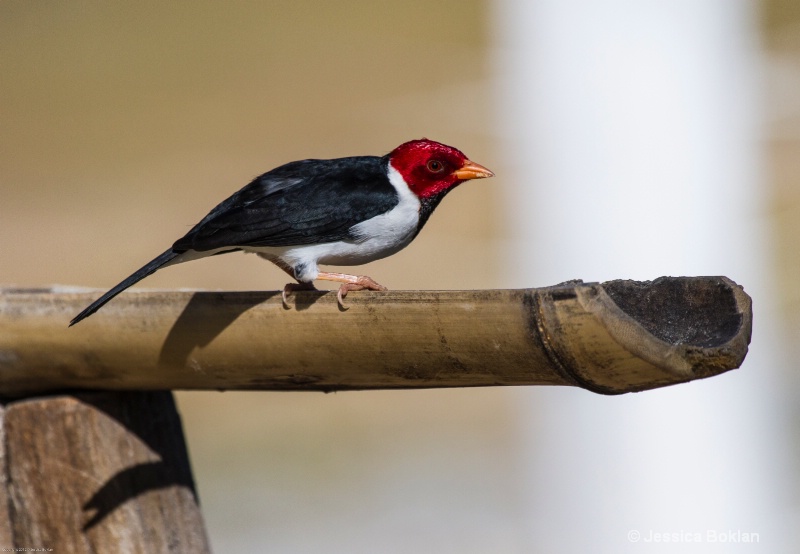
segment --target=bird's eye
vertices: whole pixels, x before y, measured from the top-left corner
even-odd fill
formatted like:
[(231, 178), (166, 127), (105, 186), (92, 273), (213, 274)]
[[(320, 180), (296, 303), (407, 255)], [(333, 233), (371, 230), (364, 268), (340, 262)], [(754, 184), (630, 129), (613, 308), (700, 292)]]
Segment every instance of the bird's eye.
[(439, 173), (443, 171), (445, 166), (442, 161), (436, 160), (431, 160), (427, 162), (427, 168), (430, 172), (435, 173)]

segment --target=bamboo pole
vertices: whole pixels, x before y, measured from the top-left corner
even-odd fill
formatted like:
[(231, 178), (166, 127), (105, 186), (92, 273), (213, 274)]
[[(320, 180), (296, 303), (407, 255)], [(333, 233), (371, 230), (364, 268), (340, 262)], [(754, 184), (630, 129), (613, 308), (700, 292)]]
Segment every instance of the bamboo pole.
[(347, 296), (348, 310), (340, 309), (332, 292), (298, 292), (290, 298), (291, 307), (283, 306), (279, 292), (131, 292), (122, 294), (96, 314), (70, 329), (68, 320), (99, 295), (99, 291), (77, 291), (60, 288), (33, 290), (8, 288), (0, 290), (0, 394), (10, 396), (73, 388), (115, 390), (205, 389), (320, 390), (451, 387), (503, 385), (570, 385), (605, 394), (639, 391), (709, 377), (740, 366), (748, 350), (752, 317), (750, 300), (741, 287), (725, 277), (664, 277), (651, 282), (613, 281), (600, 284), (576, 281), (539, 289), (506, 290), (359, 292)]

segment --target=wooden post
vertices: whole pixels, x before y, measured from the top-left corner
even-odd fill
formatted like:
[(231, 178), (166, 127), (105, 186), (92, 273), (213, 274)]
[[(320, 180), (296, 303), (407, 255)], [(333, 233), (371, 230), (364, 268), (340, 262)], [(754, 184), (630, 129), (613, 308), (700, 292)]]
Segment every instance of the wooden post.
[(58, 552), (203, 553), (209, 551), (179, 418), (170, 392), (91, 392), (71, 395), (32, 398), (4, 403), (1, 426), (3, 463), (0, 469), (0, 547)]

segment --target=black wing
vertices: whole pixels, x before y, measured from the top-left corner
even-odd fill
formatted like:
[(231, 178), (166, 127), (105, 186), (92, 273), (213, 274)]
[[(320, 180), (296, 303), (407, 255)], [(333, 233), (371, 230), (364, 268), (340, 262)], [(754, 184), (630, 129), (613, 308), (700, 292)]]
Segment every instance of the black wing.
[(228, 247), (288, 246), (321, 243), (353, 238), (351, 228), (358, 223), (389, 211), (400, 202), (397, 193), (387, 177), (388, 158), (375, 157), (354, 157), (331, 160), (302, 160), (281, 166), (262, 175), (213, 209), (204, 219), (173, 245), (173, 250), (180, 252), (188, 250), (204, 251)]

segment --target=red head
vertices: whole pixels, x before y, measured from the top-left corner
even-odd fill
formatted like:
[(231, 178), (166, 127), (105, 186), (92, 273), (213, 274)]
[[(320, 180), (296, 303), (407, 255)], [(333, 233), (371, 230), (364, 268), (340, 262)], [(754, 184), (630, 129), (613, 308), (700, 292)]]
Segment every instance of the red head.
[(441, 143), (424, 139), (407, 142), (399, 146), (389, 154), (389, 161), (392, 167), (398, 171), (413, 192), (420, 198), (425, 198), (437, 195), (456, 186), (465, 180), (490, 177), (494, 175), (491, 171), (484, 167), (472, 162), (459, 150)]

